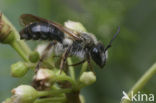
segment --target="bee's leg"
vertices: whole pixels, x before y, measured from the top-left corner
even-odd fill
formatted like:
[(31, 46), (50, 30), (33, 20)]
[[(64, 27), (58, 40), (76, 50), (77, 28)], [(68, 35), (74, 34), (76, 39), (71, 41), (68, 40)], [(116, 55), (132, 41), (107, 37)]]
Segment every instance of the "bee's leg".
[(40, 59), (37, 64), (35, 70), (35, 74), (37, 72), (40, 67), (40, 66), (42, 62), (46, 57), (48, 53), (48, 52), (51, 48), (52, 46), (56, 44), (56, 42), (51, 42), (51, 44), (50, 42), (44, 50), (40, 58)]
[(86, 58), (88, 63), (89, 69), (95, 74), (94, 70), (91, 64), (91, 60), (90, 56), (91, 58), (90, 53), (87, 52)]
[(71, 47), (71, 46), (67, 48), (63, 54), (62, 57), (60, 65), (60, 73), (61, 73), (64, 67), (64, 65), (69, 54)]
[(67, 66), (76, 66), (81, 64), (85, 62), (87, 60), (85, 59), (77, 63), (69, 65)]

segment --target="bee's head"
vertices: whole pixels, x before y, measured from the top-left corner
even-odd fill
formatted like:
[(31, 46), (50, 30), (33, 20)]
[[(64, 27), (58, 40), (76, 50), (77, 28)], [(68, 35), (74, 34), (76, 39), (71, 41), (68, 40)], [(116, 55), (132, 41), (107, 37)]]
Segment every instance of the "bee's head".
[(113, 37), (110, 41), (108, 45), (107, 45), (105, 48), (103, 44), (99, 42), (100, 43), (98, 43), (92, 47), (90, 52), (91, 56), (95, 63), (101, 67), (102, 68), (103, 68), (106, 62), (107, 57), (106, 59), (107, 53), (106, 51), (111, 47), (112, 43), (119, 33), (120, 29), (120, 27), (118, 27), (118, 29), (114, 36)]
[(92, 48), (90, 52), (91, 56), (95, 63), (101, 67), (102, 68), (103, 68), (106, 62), (106, 50), (103, 44), (101, 43), (99, 43), (94, 46)]

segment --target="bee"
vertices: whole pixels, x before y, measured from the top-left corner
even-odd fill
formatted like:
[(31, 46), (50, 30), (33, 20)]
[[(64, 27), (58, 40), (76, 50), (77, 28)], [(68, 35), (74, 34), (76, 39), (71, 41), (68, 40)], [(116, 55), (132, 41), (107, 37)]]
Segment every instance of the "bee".
[(86, 60), (91, 69), (91, 58), (99, 67), (103, 68), (105, 66), (107, 57), (106, 54), (107, 54), (107, 50), (111, 47), (113, 41), (117, 36), (119, 33), (120, 29), (119, 27), (117, 31), (106, 47), (99, 41), (96, 38), (93, 34), (86, 32), (79, 31), (75, 31), (75, 30), (61, 25), (61, 24), (53, 22), (54, 21), (47, 20), (43, 18), (35, 16), (31, 14), (22, 14), (20, 18), (22, 24), (26, 26), (20, 31), (20, 37), (21, 39), (30, 40), (45, 40), (50, 41), (49, 45), (45, 48), (44, 52), (41, 57), (36, 68), (39, 68), (40, 65), (42, 61), (43, 61), (51, 47), (53, 47), (54, 52), (58, 55), (63, 55), (60, 57), (62, 57), (60, 65), (60, 69), (64, 69), (63, 68), (68, 56), (73, 56), (73, 55), (80, 58), (81, 60), (80, 62), (73, 64), (73, 66), (84, 63)]

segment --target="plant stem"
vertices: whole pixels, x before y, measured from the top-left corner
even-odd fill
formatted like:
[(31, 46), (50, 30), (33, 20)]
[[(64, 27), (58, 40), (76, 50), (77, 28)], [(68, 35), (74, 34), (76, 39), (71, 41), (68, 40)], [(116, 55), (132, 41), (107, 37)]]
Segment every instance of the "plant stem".
[(79, 95), (80, 93), (80, 91), (73, 91), (69, 93), (66, 93), (67, 101), (67, 103), (81, 103)]
[[(69, 66), (69, 70), (70, 76), (71, 76), (74, 81), (75, 79), (75, 71), (73, 66)], [(67, 58), (68, 63), (69, 65), (73, 63), (72, 62), (71, 58)]]
[(75, 88), (77, 87), (77, 85), (74, 80), (70, 77), (65, 75), (59, 75), (61, 76), (57, 76), (56, 81), (67, 81), (71, 83), (74, 89)]
[(87, 70), (88, 64), (86, 61), (82, 66), (80, 73), (80, 77), (81, 75), (81, 74)]
[(63, 103), (67, 100), (66, 99), (65, 97), (53, 97), (49, 98), (44, 98), (36, 100), (34, 103)]
[[(132, 96), (131, 93), (133, 92), (134, 95), (136, 93), (143, 88), (145, 84), (149, 81), (156, 72), (156, 63), (152, 65), (145, 73), (136, 83), (128, 93), (128, 95), (130, 98), (131, 100)], [(122, 103), (129, 103), (131, 102), (127, 100), (123, 100)]]
[(16, 51), (26, 62), (29, 62), (29, 60), (27, 56), (23, 51), (16, 41), (15, 41), (10, 44)]
[[(10, 44), (17, 52), (26, 62), (30, 61), (28, 59), (29, 53), (32, 51), (30, 49), (25, 42), (20, 40), (20, 36), (18, 32), (9, 20), (3, 15), (2, 14), (1, 21), (3, 24), (3, 26), (8, 26), (8, 28), (2, 28), (4, 29), (8, 29), (3, 31), (10, 31), (9, 33), (7, 32), (3, 32), (7, 34), (3, 34), (5, 35), (9, 35), (4, 39), (8, 39), (7, 41), (7, 44)], [(11, 36), (11, 37), (8, 36), (12, 35)], [(10, 40), (12, 41), (8, 41), (9, 40)], [(10, 39), (14, 39), (12, 40)]]
[(19, 40), (17, 41), (20, 46), (23, 50), (25, 52), (28, 54), (30, 54), (32, 51), (31, 50), (23, 40)]
[(39, 97), (48, 96), (54, 96), (55, 94), (55, 96), (60, 94), (63, 93), (68, 93), (72, 90), (70, 89), (59, 89), (61, 90), (57, 90), (45, 91), (39, 91), (38, 94)]

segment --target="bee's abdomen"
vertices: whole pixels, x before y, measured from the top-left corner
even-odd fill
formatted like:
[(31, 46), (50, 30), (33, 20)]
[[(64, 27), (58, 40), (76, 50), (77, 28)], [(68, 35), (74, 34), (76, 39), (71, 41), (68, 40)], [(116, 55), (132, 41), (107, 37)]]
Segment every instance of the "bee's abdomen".
[(55, 40), (59, 42), (62, 42), (64, 38), (64, 33), (54, 26), (48, 23), (39, 22), (35, 22), (33, 23), (32, 23), (26, 26), (20, 33), (20, 37), (21, 39), (30, 40)]

